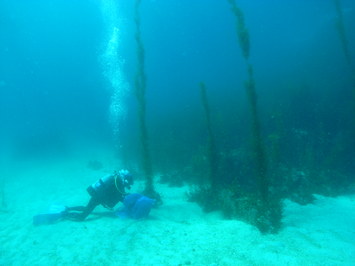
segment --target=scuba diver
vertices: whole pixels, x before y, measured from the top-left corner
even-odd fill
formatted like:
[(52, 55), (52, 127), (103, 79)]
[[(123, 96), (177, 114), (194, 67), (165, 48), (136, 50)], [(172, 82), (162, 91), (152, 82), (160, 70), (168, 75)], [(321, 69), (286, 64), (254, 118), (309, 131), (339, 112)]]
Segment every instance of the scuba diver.
[(124, 189), (126, 188), (130, 189), (134, 181), (132, 176), (128, 170), (123, 169), (119, 171), (101, 178), (96, 182), (88, 187), (87, 190), (91, 198), (86, 206), (82, 206), (68, 207), (60, 205), (52, 205), (47, 212), (33, 216), (33, 223), (35, 226), (54, 223), (62, 219), (66, 219), (78, 221), (82, 221), (100, 204), (109, 209), (112, 209), (118, 202), (123, 201), (127, 194)]
[(96, 182), (88, 187), (87, 190), (91, 197), (87, 205), (85, 206), (66, 207), (63, 214), (63, 218), (73, 220), (82, 221), (100, 204), (104, 207), (112, 210), (112, 209), (118, 202), (122, 202), (127, 194), (125, 191), (125, 188), (130, 189), (134, 182), (133, 177), (128, 170), (123, 169), (113, 173), (101, 178)]
[(134, 182), (133, 177), (128, 170), (123, 169), (119, 171), (101, 178), (96, 182), (88, 187), (87, 190), (91, 198), (86, 206), (80, 206), (70, 207), (59, 205), (52, 205), (49, 210), (45, 213), (38, 214), (33, 217), (33, 225), (38, 226), (48, 224), (52, 224), (61, 220), (67, 220), (82, 221), (99, 205), (112, 210), (118, 202), (123, 202), (123, 208), (117, 210), (115, 214), (121, 218), (142, 219), (148, 217), (149, 214), (152, 207), (156, 205), (156, 200), (147, 197), (141, 194), (136, 193), (130, 194), (126, 193), (125, 189), (130, 189)]

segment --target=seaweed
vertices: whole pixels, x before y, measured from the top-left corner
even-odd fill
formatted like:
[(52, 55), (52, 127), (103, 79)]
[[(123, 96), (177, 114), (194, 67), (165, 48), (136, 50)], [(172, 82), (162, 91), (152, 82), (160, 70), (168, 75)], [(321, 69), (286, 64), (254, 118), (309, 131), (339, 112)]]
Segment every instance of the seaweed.
[(205, 152), (207, 159), (206, 166), (207, 170), (204, 174), (208, 175), (208, 180), (201, 179), (198, 186), (194, 187), (187, 195), (188, 199), (191, 201), (197, 202), (206, 212), (214, 211), (220, 209), (219, 203), (219, 199), (222, 187), (219, 181), (218, 176), (218, 158), (216, 150), (215, 139), (212, 128), (210, 107), (208, 101), (205, 84), (201, 82), (200, 85), (200, 90), (201, 100), (205, 115), (206, 119), (206, 124), (208, 139)]
[(216, 149), (215, 140), (212, 128), (211, 119), (210, 108), (209, 106), (207, 97), (205, 84), (201, 82), (200, 85), (200, 90), (202, 103), (204, 110), (206, 118), (206, 123), (208, 138), (208, 153), (207, 158), (208, 156), (209, 174), (209, 178), (212, 190), (217, 190), (219, 187), (219, 185), (217, 173), (217, 156)]
[(350, 53), (348, 40), (346, 34), (344, 22), (343, 14), (341, 6), (340, 0), (334, 0), (334, 2), (336, 10), (337, 15), (336, 26), (339, 36), (342, 46), (345, 57), (347, 61), (351, 66), (352, 64), (352, 62)]
[(253, 147), (253, 153), (256, 166), (255, 173), (258, 190), (257, 210), (256, 225), (260, 231), (264, 233), (269, 232), (275, 233), (281, 226), (281, 215), (282, 217), (281, 203), (280, 199), (274, 195), (274, 198), (270, 197), (269, 192), (269, 176), (267, 170), (267, 165), (261, 131), (259, 117), (257, 107), (257, 96), (255, 86), (253, 67), (248, 61), (250, 54), (250, 42), (248, 29), (246, 27), (243, 12), (237, 5), (235, 0), (228, 0), (231, 6), (231, 9), (236, 18), (237, 22), (236, 28), (239, 41), (239, 44), (246, 62), (248, 73), (248, 78), (244, 85), (247, 93), (249, 105), (251, 110), (251, 116)]
[(138, 103), (138, 118), (140, 133), (140, 139), (142, 150), (142, 159), (143, 169), (145, 176), (146, 180), (145, 187), (143, 194), (152, 198), (156, 199), (160, 201), (160, 195), (156, 192), (154, 187), (151, 160), (149, 147), (148, 134), (146, 122), (146, 85), (145, 60), (145, 51), (141, 36), (141, 21), (139, 9), (140, 8), (141, 0), (136, 0), (135, 5), (135, 15), (134, 19), (136, 27), (136, 31), (135, 38), (137, 46), (137, 52), (138, 68), (135, 81), (136, 96)]
[(250, 53), (250, 42), (249, 33), (245, 25), (245, 22), (244, 15), (242, 11), (236, 4), (235, 0), (228, 0), (231, 6), (231, 9), (237, 20), (236, 25), (238, 40), (239, 40), (239, 44), (243, 53), (244, 58), (248, 60)]
[[(341, 4), (341, 0), (334, 0), (335, 7), (337, 15), (336, 27), (338, 32), (339, 37), (342, 45), (343, 52), (345, 56), (346, 60), (349, 65), (351, 69), (352, 89), (352, 96), (351, 94), (352, 100), (352, 113), (355, 114), (355, 67), (352, 60), (351, 53), (350, 54), (348, 39), (346, 33), (343, 15)], [(352, 147), (355, 147), (355, 119), (352, 119), (351, 124), (352, 128), (351, 131)]]

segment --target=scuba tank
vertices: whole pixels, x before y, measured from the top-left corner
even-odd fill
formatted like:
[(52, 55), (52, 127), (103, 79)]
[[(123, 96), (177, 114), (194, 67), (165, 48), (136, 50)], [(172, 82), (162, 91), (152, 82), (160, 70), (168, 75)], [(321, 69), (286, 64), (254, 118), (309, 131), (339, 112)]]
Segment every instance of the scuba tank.
[(110, 174), (99, 179), (99, 180), (88, 187), (87, 190), (91, 197), (98, 198), (101, 204), (105, 207), (111, 209), (120, 201), (122, 201), (124, 196), (126, 195), (122, 179), (120, 175), (116, 173)]
[(108, 187), (114, 184), (115, 180), (115, 176), (113, 174), (109, 174), (102, 178), (101, 178), (97, 181), (88, 187), (87, 190), (91, 197), (92, 196), (99, 196), (99, 197), (104, 195), (107, 188)]

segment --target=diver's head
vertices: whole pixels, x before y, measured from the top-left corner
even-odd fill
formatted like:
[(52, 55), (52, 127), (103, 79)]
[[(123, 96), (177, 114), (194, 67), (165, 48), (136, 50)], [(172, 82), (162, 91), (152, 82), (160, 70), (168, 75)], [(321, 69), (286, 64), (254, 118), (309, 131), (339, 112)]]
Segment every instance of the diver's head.
[(119, 170), (118, 174), (120, 177), (122, 181), (123, 186), (126, 188), (130, 189), (133, 184), (134, 184), (134, 180), (132, 175), (129, 171), (125, 169), (120, 169), (122, 170)]

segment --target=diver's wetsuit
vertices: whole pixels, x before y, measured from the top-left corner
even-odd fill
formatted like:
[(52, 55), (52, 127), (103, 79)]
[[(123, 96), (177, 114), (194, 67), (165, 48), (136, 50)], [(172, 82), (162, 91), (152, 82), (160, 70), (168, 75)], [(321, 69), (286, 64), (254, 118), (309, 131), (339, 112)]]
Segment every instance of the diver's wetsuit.
[(81, 221), (85, 219), (99, 204), (103, 205), (104, 207), (112, 209), (118, 202), (123, 201), (125, 195), (126, 195), (123, 184), (121, 179), (115, 175), (110, 175), (100, 179), (95, 183), (87, 188), (88, 193), (91, 195), (91, 198), (86, 206), (67, 207), (66, 212), (65, 218)]

